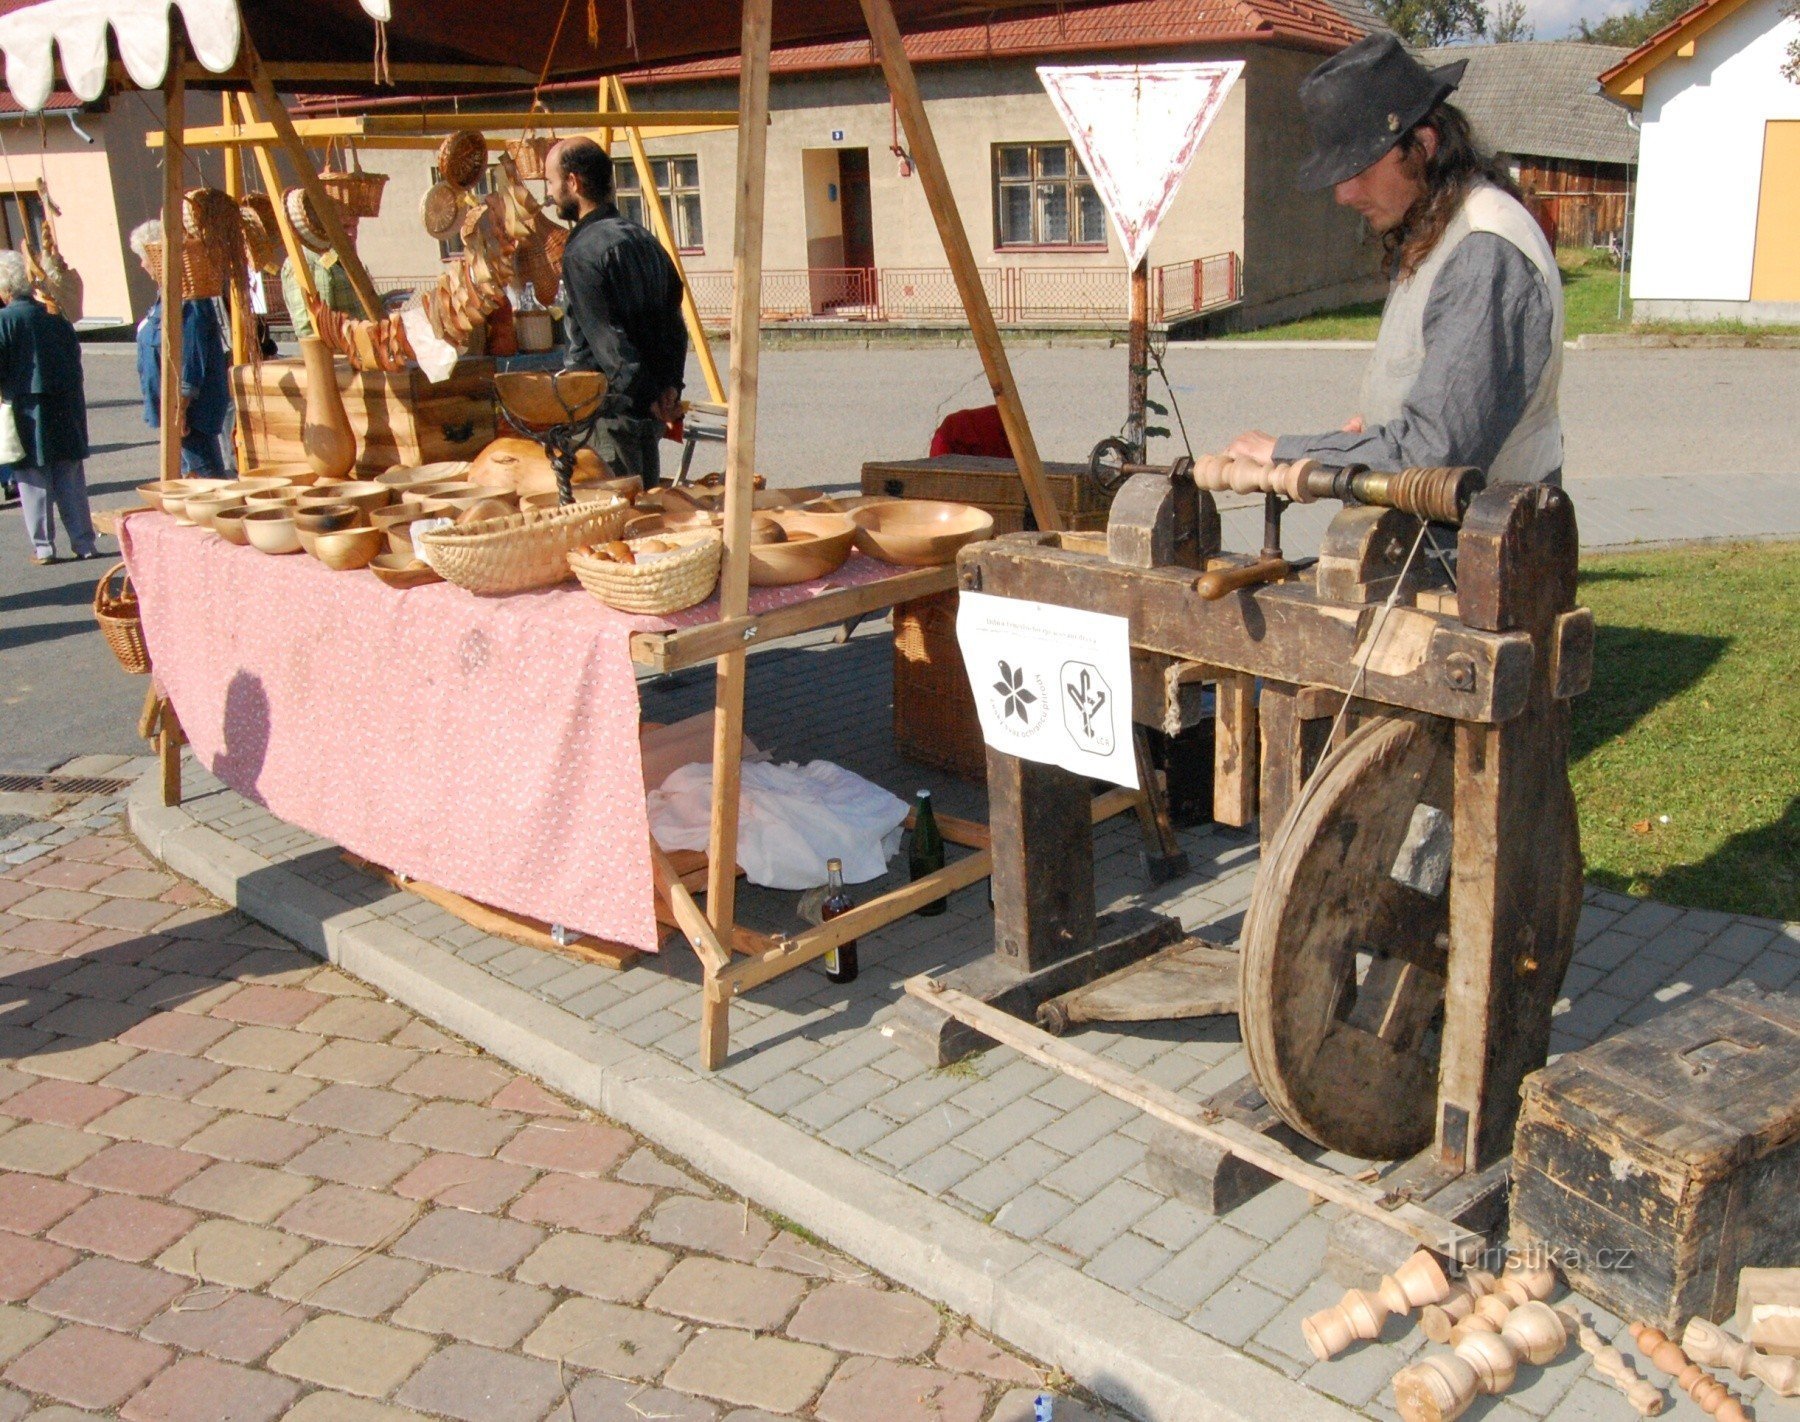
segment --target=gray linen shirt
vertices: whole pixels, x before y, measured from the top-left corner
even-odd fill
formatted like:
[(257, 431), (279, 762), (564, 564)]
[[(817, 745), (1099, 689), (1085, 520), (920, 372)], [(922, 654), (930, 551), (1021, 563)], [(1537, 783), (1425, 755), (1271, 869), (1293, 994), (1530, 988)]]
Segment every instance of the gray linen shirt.
[(1357, 434), (1336, 431), (1312, 435), (1283, 435), (1275, 443), (1274, 460), (1285, 462), (1311, 457), (1332, 465), (1361, 464), (1377, 469), (1471, 465), (1487, 469), (1519, 421), (1552, 353), (1553, 309), (1537, 267), (1516, 245), (1494, 233), (1476, 232), (1465, 237), (1446, 260), (1431, 288), (1424, 315), (1425, 360), (1397, 419)]

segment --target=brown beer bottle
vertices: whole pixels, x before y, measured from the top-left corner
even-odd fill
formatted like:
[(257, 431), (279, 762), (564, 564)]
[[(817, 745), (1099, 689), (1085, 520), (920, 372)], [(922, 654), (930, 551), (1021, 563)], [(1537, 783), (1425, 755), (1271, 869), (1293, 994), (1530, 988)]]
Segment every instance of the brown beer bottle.
[[(844, 888), (841, 859), (831, 858), (827, 865), (828, 877), (827, 896), (821, 907), (821, 921), (828, 921), (854, 908), (854, 901)], [(856, 940), (852, 940), (824, 954), (824, 967), (826, 978), (835, 983), (849, 983), (857, 977), (858, 971)]]

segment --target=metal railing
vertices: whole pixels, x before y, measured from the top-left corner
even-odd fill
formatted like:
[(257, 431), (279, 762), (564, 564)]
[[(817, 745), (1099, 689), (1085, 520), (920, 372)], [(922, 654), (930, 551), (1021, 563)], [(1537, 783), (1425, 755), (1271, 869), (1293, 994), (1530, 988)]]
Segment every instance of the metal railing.
[(1240, 256), (1234, 251), (1184, 262), (1159, 266), (1152, 271), (1151, 303), (1153, 319), (1162, 324), (1240, 301), (1242, 293)]

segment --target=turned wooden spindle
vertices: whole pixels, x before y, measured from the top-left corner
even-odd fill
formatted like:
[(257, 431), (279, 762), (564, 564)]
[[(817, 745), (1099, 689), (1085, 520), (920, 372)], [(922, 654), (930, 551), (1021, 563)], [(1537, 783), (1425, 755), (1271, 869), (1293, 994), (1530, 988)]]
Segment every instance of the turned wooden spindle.
[(1497, 1291), (1516, 1307), (1532, 1301), (1547, 1301), (1556, 1288), (1558, 1280), (1554, 1266), (1548, 1264), (1524, 1266), (1514, 1261), (1505, 1267), (1498, 1282)]
[(1659, 1329), (1640, 1323), (1629, 1326), (1634, 1342), (1654, 1367), (1674, 1378), (1676, 1385), (1688, 1393), (1698, 1405), (1718, 1422), (1748, 1422), (1748, 1415), (1740, 1402), (1714, 1377), (1688, 1358), (1684, 1350)]
[(1498, 1284), (1495, 1276), (1484, 1271), (1471, 1270), (1452, 1285), (1446, 1297), (1437, 1303), (1426, 1305), (1420, 1312), (1420, 1327), (1428, 1338), (1439, 1343), (1454, 1342), (1452, 1335), (1454, 1328), (1473, 1314), (1477, 1301), (1491, 1293)]
[(1480, 1314), (1473, 1314), (1450, 1329), (1446, 1340), (1453, 1348), (1458, 1345), (1466, 1338), (1476, 1333), (1498, 1334), (1500, 1326)]
[(1346, 1292), (1338, 1304), (1307, 1317), (1302, 1324), (1303, 1336), (1317, 1359), (1327, 1361), (1355, 1340), (1371, 1340), (1378, 1337), (1390, 1313), (1377, 1292), (1353, 1289)]
[(1405, 1422), (1453, 1422), (1472, 1402), (1477, 1393), (1476, 1375), (1469, 1363), (1455, 1352), (1430, 1357), (1401, 1370), (1393, 1380), (1398, 1410)]
[(1415, 1308), (1439, 1303), (1451, 1294), (1452, 1286), (1435, 1256), (1424, 1250), (1419, 1250), (1392, 1274), (1382, 1277), (1378, 1294), (1392, 1314), (1405, 1315)]
[(1578, 1345), (1591, 1357), (1594, 1371), (1625, 1396), (1628, 1402), (1640, 1416), (1656, 1417), (1665, 1409), (1667, 1401), (1662, 1391), (1637, 1373), (1619, 1350), (1606, 1342), (1573, 1306), (1564, 1304), (1557, 1310), (1575, 1331)]
[(1493, 1325), (1493, 1331), (1499, 1331), (1503, 1326), (1508, 1316), (1516, 1306), (1503, 1293), (1492, 1293), (1476, 1301), (1472, 1316), (1484, 1319)]
[(1724, 1368), (1740, 1378), (1756, 1378), (1785, 1398), (1800, 1395), (1800, 1358), (1771, 1356), (1759, 1352), (1748, 1343), (1732, 1338), (1717, 1325), (1697, 1317), (1688, 1321), (1680, 1346), (1694, 1363)]
[(1456, 1326), (1461, 1335), (1451, 1355), (1428, 1358), (1396, 1374), (1394, 1384), (1398, 1408), (1406, 1422), (1452, 1422), (1480, 1395), (1499, 1395), (1514, 1385), (1521, 1362), (1542, 1366), (1553, 1360), (1567, 1344), (1570, 1326), (1562, 1316), (1538, 1300), (1507, 1311), (1498, 1333), (1467, 1325), (1489, 1323), (1477, 1313)]

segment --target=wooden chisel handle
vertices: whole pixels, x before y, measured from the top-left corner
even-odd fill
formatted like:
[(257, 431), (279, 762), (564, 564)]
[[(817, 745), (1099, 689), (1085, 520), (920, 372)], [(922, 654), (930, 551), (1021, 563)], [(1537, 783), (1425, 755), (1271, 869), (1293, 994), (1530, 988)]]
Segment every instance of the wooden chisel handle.
[(1286, 578), (1290, 570), (1285, 559), (1273, 558), (1260, 560), (1246, 565), (1212, 570), (1202, 575), (1195, 584), (1195, 590), (1202, 600), (1217, 600), (1234, 591)]

